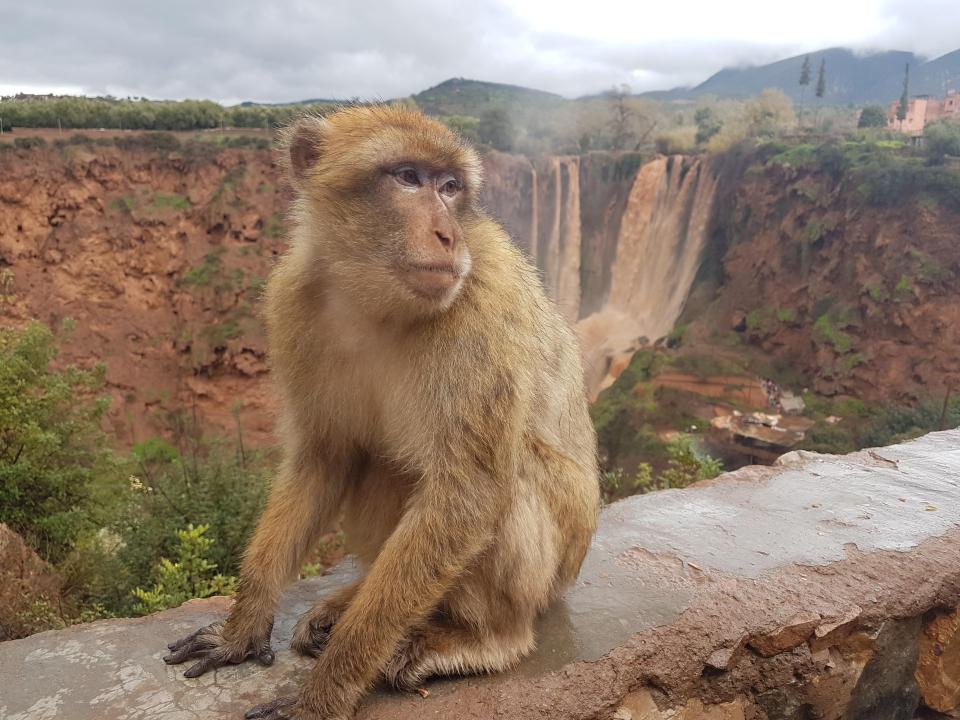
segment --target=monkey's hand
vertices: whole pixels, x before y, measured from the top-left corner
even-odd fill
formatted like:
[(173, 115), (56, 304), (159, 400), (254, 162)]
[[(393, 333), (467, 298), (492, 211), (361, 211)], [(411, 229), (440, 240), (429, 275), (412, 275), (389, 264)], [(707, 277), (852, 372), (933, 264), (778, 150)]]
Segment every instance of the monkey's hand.
[(303, 615), (295, 625), (291, 642), (291, 648), (299, 654), (316, 658), (321, 654), (329, 638), (330, 632), (342, 613), (342, 608), (334, 607), (324, 604), (315, 607)]
[(244, 716), (245, 720), (348, 720), (347, 716), (333, 716), (316, 713), (307, 709), (293, 696), (284, 696), (267, 703), (256, 706), (247, 711)]
[(195, 678), (213, 669), (230, 664), (237, 664), (254, 657), (261, 665), (271, 665), (274, 661), (275, 656), (270, 644), (272, 621), (267, 627), (265, 634), (252, 638), (233, 638), (225, 637), (224, 630), (226, 625), (225, 621), (218, 621), (200, 629), (182, 639), (168, 645), (171, 653), (162, 659), (168, 664), (176, 665), (189, 660), (199, 660), (185, 671), (184, 677)]

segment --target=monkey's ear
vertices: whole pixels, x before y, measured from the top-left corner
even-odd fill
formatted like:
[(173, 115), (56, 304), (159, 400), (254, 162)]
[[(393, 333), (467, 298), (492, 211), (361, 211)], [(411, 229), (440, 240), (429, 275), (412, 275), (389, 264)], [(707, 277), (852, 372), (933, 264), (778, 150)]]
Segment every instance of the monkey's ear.
[(287, 129), (286, 142), (290, 172), (293, 180), (297, 185), (302, 183), (311, 169), (321, 157), (326, 133), (326, 122), (320, 117), (306, 117), (299, 120)]

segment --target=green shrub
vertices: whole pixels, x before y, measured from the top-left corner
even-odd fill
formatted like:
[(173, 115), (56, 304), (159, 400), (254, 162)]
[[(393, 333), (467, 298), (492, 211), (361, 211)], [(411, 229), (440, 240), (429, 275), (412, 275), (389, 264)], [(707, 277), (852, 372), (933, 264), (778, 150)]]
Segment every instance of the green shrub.
[(204, 536), (209, 526), (202, 525), (196, 527), (190, 524), (185, 530), (177, 530), (176, 562), (162, 557), (155, 569), (155, 583), (149, 590), (138, 587), (132, 593), (137, 601), (133, 609), (136, 614), (143, 615), (178, 606), (189, 599), (231, 594), (235, 588), (237, 580), (232, 576), (225, 576), (216, 572), (218, 566), (208, 558), (214, 541)]
[(659, 475), (656, 485), (657, 489), (682, 488), (699, 481), (714, 478), (722, 472), (723, 467), (720, 461), (698, 451), (695, 446), (692, 438), (688, 435), (681, 435), (668, 445), (667, 452), (669, 458), (668, 467)]
[(935, 164), (942, 164), (947, 156), (960, 157), (960, 123), (949, 121), (945, 121), (929, 125), (924, 129), (925, 153), (930, 163)]
[(110, 488), (123, 478), (99, 426), (109, 402), (102, 394), (106, 369), (102, 364), (88, 371), (71, 366), (59, 371), (50, 367), (58, 354), (58, 340), (47, 327), (33, 322), (21, 329), (0, 328), (0, 520), (17, 532), (45, 559), (55, 563), (64, 559), (84, 532), (94, 529), (109, 509)]
[(814, 325), (814, 338), (820, 342), (829, 344), (839, 353), (846, 353), (852, 349), (855, 338), (842, 330), (839, 325), (846, 325), (845, 320), (839, 319), (832, 311), (819, 316)]

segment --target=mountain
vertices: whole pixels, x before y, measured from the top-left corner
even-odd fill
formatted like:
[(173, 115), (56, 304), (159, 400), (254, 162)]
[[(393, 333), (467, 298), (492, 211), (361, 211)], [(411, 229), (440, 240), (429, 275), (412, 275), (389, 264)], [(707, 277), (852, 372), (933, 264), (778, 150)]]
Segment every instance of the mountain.
[(562, 96), (547, 92), (513, 85), (479, 81), (461, 78), (452, 78), (412, 96), (419, 108), (430, 115), (477, 115), (479, 110), (492, 107), (520, 106), (545, 110), (555, 109), (569, 102)]
[(798, 82), (804, 58), (810, 57), (812, 79), (804, 94), (808, 102), (813, 98), (820, 62), (826, 62), (827, 90), (823, 102), (834, 105), (879, 103), (884, 105), (898, 98), (901, 92), (905, 66), (909, 63), (911, 67), (910, 95), (929, 94), (942, 95), (949, 89), (960, 89), (960, 49), (929, 62), (910, 52), (894, 51), (860, 54), (845, 48), (831, 48), (824, 50), (796, 56), (765, 65), (722, 69), (696, 87), (644, 93), (644, 97), (661, 100), (692, 99), (710, 94), (720, 98), (741, 99), (754, 96), (768, 88), (780, 88), (795, 100), (800, 100), (801, 88)]

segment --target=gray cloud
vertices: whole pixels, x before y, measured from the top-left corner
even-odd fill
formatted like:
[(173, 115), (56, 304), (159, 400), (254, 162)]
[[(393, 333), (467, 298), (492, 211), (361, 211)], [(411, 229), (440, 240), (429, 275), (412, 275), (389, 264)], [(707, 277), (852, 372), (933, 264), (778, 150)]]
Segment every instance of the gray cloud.
[[(723, 66), (772, 60), (823, 46), (813, 38), (798, 38), (793, 42), (747, 44), (722, 37), (693, 43), (664, 33), (658, 40), (625, 44), (545, 32), (518, 18), (506, 5), (428, 0), (290, 2), (282, 6), (250, 0), (147, 3), (119, 0), (20, 2), (6, 1), (0, 6), (1, 88), (75, 87), (89, 94), (142, 95), (159, 98), (207, 97), (229, 102), (247, 99), (276, 102), (314, 97), (388, 98), (409, 94), (456, 76), (522, 84), (576, 97), (626, 81), (637, 91), (698, 83)], [(852, 36), (848, 45), (861, 48), (903, 49), (934, 56), (960, 47), (960, 18), (951, 0), (877, 0), (878, 31), (868, 37)]]

